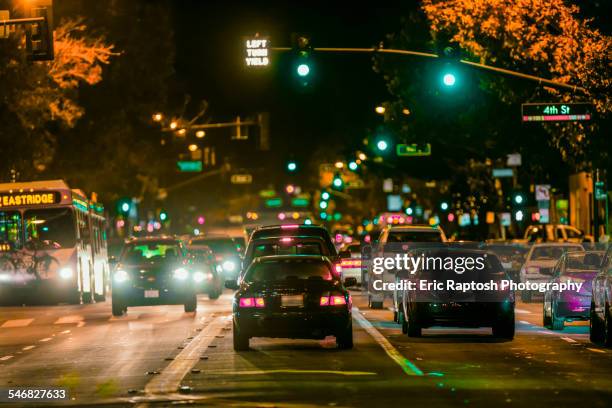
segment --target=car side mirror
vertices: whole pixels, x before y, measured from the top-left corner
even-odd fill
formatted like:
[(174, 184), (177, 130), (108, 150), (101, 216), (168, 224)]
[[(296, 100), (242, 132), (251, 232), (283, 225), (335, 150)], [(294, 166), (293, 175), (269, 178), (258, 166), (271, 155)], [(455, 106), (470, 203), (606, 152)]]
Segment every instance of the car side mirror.
[(226, 289), (237, 290), (239, 287), (238, 282), (235, 280), (226, 280), (224, 285)]
[(349, 287), (356, 286), (357, 284), (357, 279), (354, 277), (348, 277), (344, 279), (344, 286)]
[(351, 256), (351, 255), (350, 251), (346, 250), (344, 251), (340, 251), (339, 254), (339, 258), (350, 258)]

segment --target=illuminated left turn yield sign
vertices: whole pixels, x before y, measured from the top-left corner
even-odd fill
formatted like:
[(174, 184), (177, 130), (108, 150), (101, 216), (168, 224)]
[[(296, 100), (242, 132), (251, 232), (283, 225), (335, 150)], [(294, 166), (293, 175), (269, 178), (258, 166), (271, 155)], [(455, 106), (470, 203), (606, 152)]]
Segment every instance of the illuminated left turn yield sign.
[(264, 67), (269, 65), (269, 39), (266, 37), (262, 37), (257, 36), (245, 39), (245, 53), (246, 51), (245, 60), (247, 67)]

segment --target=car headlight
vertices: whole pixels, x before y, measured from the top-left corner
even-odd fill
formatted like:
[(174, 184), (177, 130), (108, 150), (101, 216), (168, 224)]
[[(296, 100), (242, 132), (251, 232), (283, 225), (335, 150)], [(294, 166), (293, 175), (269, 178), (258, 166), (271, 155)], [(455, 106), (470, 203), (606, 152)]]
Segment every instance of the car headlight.
[(174, 271), (174, 278), (181, 280), (185, 280), (187, 279), (189, 274), (187, 270), (183, 268), (179, 268)]
[(116, 271), (114, 275), (114, 281), (118, 283), (121, 283), (127, 281), (129, 278), (129, 274), (124, 270), (120, 269)]
[(196, 271), (193, 275), (193, 280), (198, 283), (199, 283), (205, 280), (206, 276), (202, 271)]
[(223, 262), (222, 266), (225, 271), (232, 272), (235, 270), (236, 266), (234, 262), (229, 260), (224, 262)]
[(65, 267), (59, 270), (59, 276), (63, 279), (70, 279), (73, 275), (73, 273), (72, 268), (68, 267)]

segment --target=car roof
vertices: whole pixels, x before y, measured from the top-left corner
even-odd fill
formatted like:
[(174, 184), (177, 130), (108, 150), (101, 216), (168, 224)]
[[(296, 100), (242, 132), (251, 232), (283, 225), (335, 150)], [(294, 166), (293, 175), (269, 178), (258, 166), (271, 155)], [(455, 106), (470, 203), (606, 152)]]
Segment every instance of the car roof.
[(422, 231), (427, 232), (431, 231), (440, 232), (442, 231), (437, 227), (435, 227), (427, 225), (391, 225), (393, 226), (388, 226), (389, 230), (394, 232), (397, 231)]
[(575, 247), (581, 247), (582, 249), (582, 245), (578, 243), (564, 242), (549, 242), (545, 243), (539, 243), (533, 244), (533, 247), (564, 247), (568, 246)]
[(304, 261), (302, 260), (318, 261), (327, 263), (331, 263), (327, 257), (319, 255), (272, 255), (268, 256), (264, 256), (258, 257), (253, 260), (252, 264), (269, 262), (292, 261)]
[(324, 242), (324, 241), (323, 237), (315, 235), (294, 235), (288, 236), (284, 235), (286, 236), (270, 236), (256, 237), (251, 240), (251, 242), (256, 241), (260, 242), (265, 241), (274, 241), (282, 239), (290, 238), (294, 239), (305, 240), (320, 241)]
[(126, 244), (137, 243), (142, 242), (146, 243), (147, 242), (178, 242), (176, 243), (182, 242), (182, 240), (178, 238), (174, 237), (161, 235), (162, 236), (149, 236), (137, 237), (133, 237), (126, 241)]

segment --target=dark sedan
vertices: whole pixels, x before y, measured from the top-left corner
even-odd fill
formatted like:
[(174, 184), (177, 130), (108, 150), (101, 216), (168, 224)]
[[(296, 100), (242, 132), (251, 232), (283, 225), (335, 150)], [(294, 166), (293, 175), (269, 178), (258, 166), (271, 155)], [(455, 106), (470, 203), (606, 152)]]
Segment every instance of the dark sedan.
[(134, 239), (125, 244), (118, 264), (113, 274), (112, 295), (112, 312), (114, 316), (120, 316), (124, 314), (129, 306), (164, 305), (183, 304), (185, 312), (192, 312), (196, 311), (197, 301), (196, 294), (198, 277), (191, 271), (192, 265), (186, 250), (181, 241), (173, 238), (156, 237)]
[[(249, 346), (249, 339), (253, 337), (301, 338), (314, 339), (322, 339), (328, 336), (335, 336), (339, 348), (348, 349), (353, 347), (351, 307), (351, 298), (334, 269), (332, 263), (325, 257), (317, 256), (296, 255), (292, 256), (273, 256), (256, 258), (248, 268), (239, 288), (235, 281), (226, 281), (226, 287), (238, 290), (233, 299), (233, 342), (235, 351), (247, 350)], [(353, 277), (344, 282), (349, 286), (355, 284)]]

